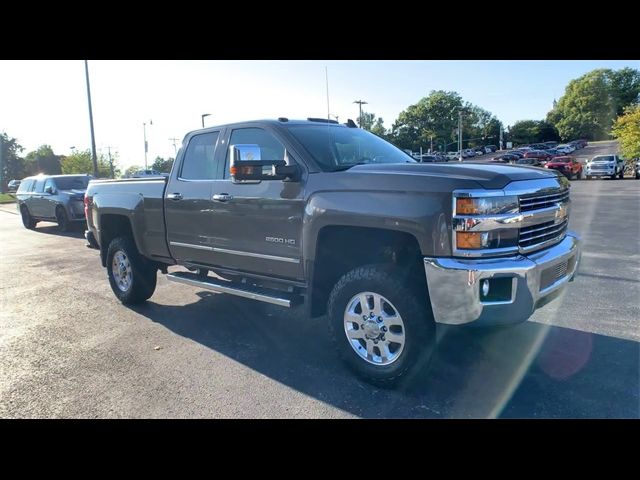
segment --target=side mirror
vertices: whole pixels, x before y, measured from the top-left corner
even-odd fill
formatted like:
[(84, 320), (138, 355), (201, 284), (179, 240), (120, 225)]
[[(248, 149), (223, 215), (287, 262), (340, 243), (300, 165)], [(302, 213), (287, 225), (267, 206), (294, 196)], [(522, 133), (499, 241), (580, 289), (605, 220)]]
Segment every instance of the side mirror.
[(296, 165), (287, 165), (285, 160), (263, 160), (261, 157), (261, 149), (259, 145), (251, 144), (240, 144), (236, 145), (230, 145), (230, 175), (234, 183), (239, 183), (252, 182), (266, 180), (296, 180), (298, 176), (299, 170)]
[(54, 188), (51, 186), (46, 186), (44, 192), (50, 194), (54, 194), (55, 192)]

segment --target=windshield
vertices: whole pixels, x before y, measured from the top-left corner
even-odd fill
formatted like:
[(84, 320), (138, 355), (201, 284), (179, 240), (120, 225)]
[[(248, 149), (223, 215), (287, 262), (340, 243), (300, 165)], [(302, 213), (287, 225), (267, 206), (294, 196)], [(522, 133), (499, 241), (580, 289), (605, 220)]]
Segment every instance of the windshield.
[(334, 125), (290, 125), (289, 130), (296, 139), (305, 146), (316, 162), (326, 171), (343, 170), (359, 164), (386, 163), (417, 163), (408, 154), (377, 136), (359, 128), (350, 128)]
[(75, 177), (61, 177), (55, 178), (55, 184), (59, 190), (73, 190), (71, 189), (85, 190), (91, 177), (87, 176), (79, 176)]
[(593, 158), (592, 161), (613, 161), (615, 157), (611, 156), (599, 156)]

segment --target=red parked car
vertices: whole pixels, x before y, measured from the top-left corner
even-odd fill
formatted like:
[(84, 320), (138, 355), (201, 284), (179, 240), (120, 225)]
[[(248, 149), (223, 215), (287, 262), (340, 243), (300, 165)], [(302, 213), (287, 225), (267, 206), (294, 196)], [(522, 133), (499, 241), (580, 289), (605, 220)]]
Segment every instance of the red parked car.
[(580, 162), (576, 161), (574, 157), (566, 156), (560, 156), (554, 158), (545, 164), (545, 168), (558, 170), (559, 172), (564, 174), (568, 179), (579, 179), (582, 175), (583, 166)]

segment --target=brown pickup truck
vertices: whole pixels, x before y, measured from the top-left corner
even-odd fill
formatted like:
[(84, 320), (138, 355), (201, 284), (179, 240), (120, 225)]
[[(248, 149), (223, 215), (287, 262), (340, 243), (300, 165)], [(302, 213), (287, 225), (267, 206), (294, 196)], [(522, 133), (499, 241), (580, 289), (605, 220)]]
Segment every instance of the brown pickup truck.
[[(436, 324), (505, 324), (526, 321), (535, 309), (557, 296), (575, 275), (580, 257), (580, 237), (568, 231), (569, 182), (556, 172), (533, 167), (462, 163), (418, 163), (400, 149), (354, 125), (316, 119), (295, 122), (284, 118), (207, 128), (187, 134), (169, 177), (90, 182), (85, 199), (88, 243), (98, 249), (114, 294), (125, 304), (143, 302), (153, 294), (158, 270), (171, 281), (287, 307), (305, 303), (310, 316), (326, 315), (337, 350), (350, 367), (365, 378), (378, 384), (392, 384), (427, 359), (435, 344)], [(186, 271), (167, 272), (171, 265), (186, 266)]]

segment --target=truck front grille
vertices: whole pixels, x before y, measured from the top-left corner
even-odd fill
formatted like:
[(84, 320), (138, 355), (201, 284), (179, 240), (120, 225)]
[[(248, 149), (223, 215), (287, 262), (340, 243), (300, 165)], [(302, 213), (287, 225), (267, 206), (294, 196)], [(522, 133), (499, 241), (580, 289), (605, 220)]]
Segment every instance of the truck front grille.
[(608, 170), (613, 167), (609, 167), (608, 165), (600, 164), (602, 165), (591, 165), (590, 168), (592, 170)]
[[(530, 251), (559, 242), (565, 237), (568, 226), (568, 216), (563, 219), (553, 220), (519, 229), (519, 239), (518, 244), (521, 251)], [(536, 211), (568, 203), (569, 201), (569, 188), (559, 189), (549, 192), (523, 195), (519, 198), (520, 208), (520, 212), (532, 212), (535, 216)]]
[(569, 199), (569, 189), (541, 195), (525, 196), (520, 197), (520, 211), (522, 212), (536, 210), (551, 207), (558, 203), (565, 202)]
[(569, 222), (565, 219), (563, 222), (559, 223), (552, 221), (529, 227), (521, 228), (519, 234), (519, 246), (524, 249), (530, 249), (538, 244), (548, 242), (555, 239), (560, 240), (565, 236)]

